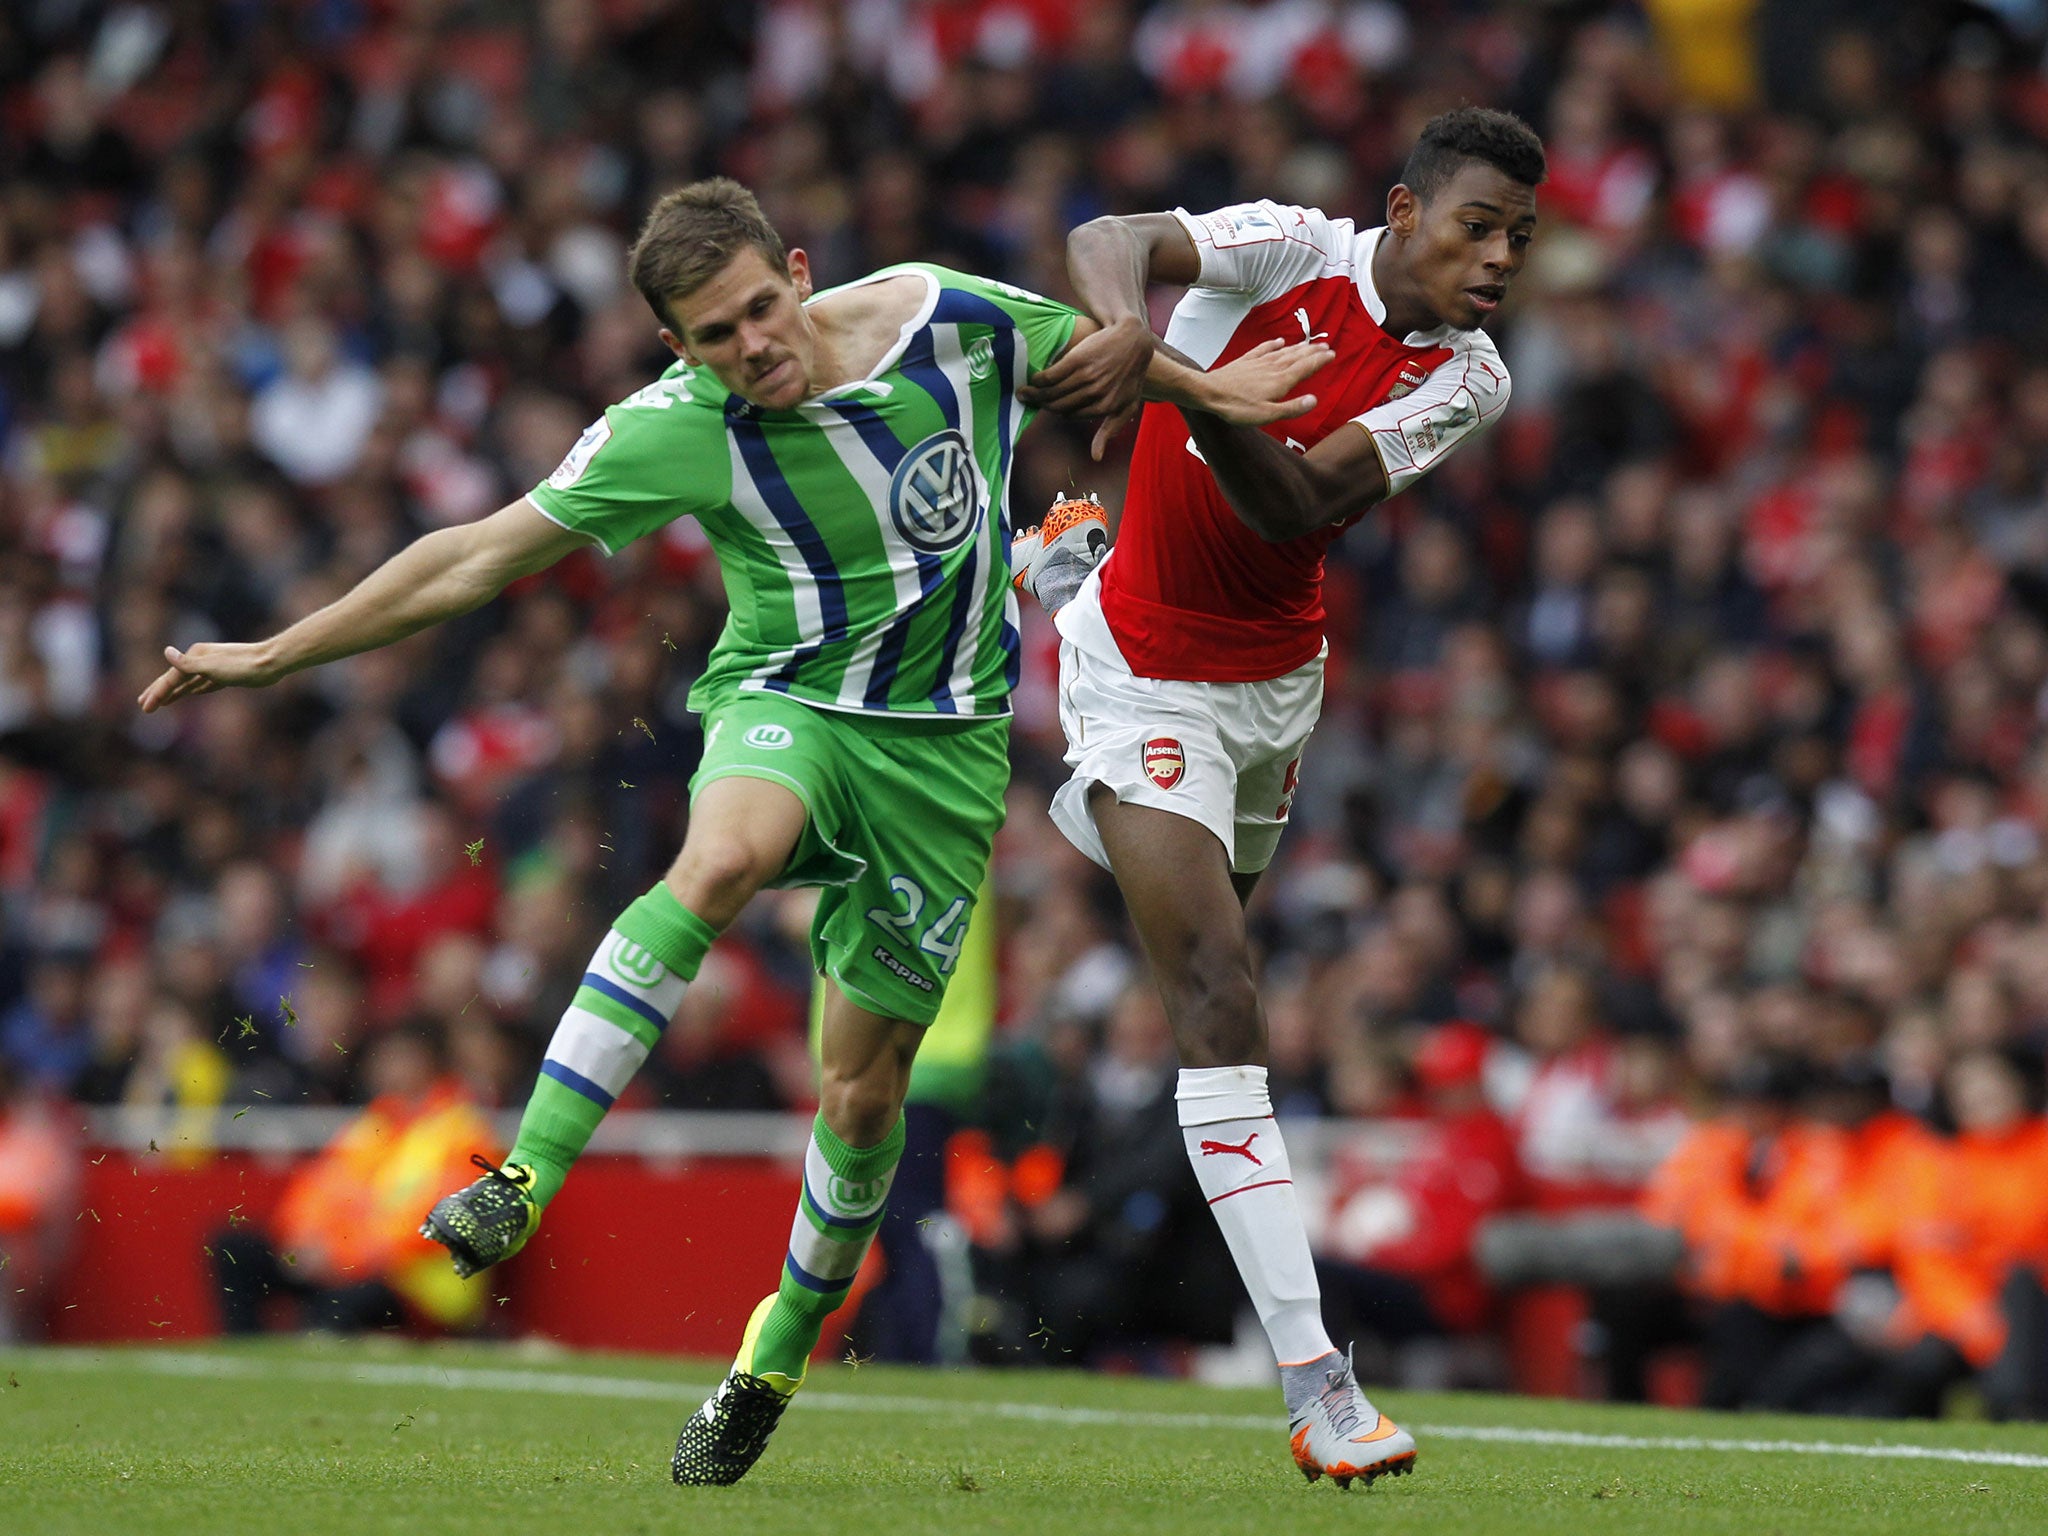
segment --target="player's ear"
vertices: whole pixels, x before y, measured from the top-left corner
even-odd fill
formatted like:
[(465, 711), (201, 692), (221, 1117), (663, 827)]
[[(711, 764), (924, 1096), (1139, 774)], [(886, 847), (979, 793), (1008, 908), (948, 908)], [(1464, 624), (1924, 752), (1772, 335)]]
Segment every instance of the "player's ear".
[(813, 291), (813, 281), (807, 253), (802, 248), (794, 248), (789, 251), (787, 259), (788, 275), (797, 293), (800, 302), (808, 299)]
[(1412, 237), (1419, 223), (1420, 203), (1413, 191), (1404, 184), (1396, 184), (1389, 192), (1387, 202), (1387, 224), (1390, 231), (1401, 238)]
[(666, 326), (659, 330), (660, 339), (676, 357), (694, 367), (700, 366), (699, 361), (676, 334)]

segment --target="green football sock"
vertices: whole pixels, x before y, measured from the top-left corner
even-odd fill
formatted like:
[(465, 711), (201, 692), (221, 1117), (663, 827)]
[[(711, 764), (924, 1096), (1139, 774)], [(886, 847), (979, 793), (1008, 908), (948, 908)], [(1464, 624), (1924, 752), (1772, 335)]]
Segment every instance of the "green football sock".
[(821, 1113), (815, 1121), (789, 1249), (773, 1308), (763, 1325), (747, 1365), (752, 1374), (781, 1376), (791, 1389), (802, 1379), (809, 1355), (818, 1343), (825, 1319), (843, 1303), (884, 1213), (887, 1195), (906, 1140), (902, 1117), (880, 1144), (867, 1148), (851, 1148), (828, 1128)]
[(532, 1196), (543, 1208), (555, 1195), (603, 1117), (658, 1040), (717, 934), (708, 924), (680, 904), (664, 884), (658, 884), (622, 912), (598, 948), (552, 1038), (508, 1161), (532, 1166), (536, 1176)]

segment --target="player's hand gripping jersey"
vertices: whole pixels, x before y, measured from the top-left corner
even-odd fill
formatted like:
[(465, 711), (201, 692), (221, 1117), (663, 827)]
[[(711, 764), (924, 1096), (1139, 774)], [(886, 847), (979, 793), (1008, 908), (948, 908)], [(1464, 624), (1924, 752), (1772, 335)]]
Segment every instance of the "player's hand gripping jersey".
[(783, 411), (765, 410), (728, 393), (711, 374), (677, 363), (655, 382), (605, 412), (530, 499), (546, 516), (614, 552), (681, 516), (698, 517), (724, 571), (731, 615), (689, 703), (702, 713), (739, 690), (780, 693), (819, 708), (904, 715), (1004, 716), (1018, 667), (1017, 609), (1009, 581), (1008, 475), (1017, 438), (1031, 415), (1015, 387), (1064, 349), (1076, 319), (1072, 310), (1006, 285), (922, 263), (877, 271), (863, 283), (912, 272), (926, 279), (929, 295), (872, 375)]
[[(1396, 338), (1381, 328), (1386, 310), (1373, 286), (1371, 263), (1384, 229), (1357, 231), (1350, 220), (1265, 201), (1197, 216), (1175, 209), (1200, 254), (1200, 276), (1175, 309), (1165, 340), (1204, 367), (1227, 363), (1267, 339), (1326, 340), (1337, 355), (1312, 381), (1319, 403), (1313, 412), (1262, 429), (1302, 452), (1339, 430), (1370, 431), (1394, 494), (1403, 490), (1501, 413), (1508, 401), (1510, 380), (1487, 335), (1444, 327)], [(1316, 659), (1324, 641), (1322, 578), (1324, 551), (1344, 525), (1282, 543), (1268, 543), (1237, 519), (1196, 450), (1178, 410), (1155, 402), (1142, 413), (1118, 541), (1100, 573), (1100, 608), (1130, 671), (1141, 677), (1220, 682), (1277, 679)]]

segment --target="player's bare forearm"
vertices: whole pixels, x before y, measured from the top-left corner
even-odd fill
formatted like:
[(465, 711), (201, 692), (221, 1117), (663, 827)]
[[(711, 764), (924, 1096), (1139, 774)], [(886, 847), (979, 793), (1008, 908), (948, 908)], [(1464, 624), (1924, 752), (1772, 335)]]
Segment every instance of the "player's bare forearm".
[(1153, 364), (1153, 338), (1146, 312), (1146, 288), (1151, 281), (1189, 283), (1199, 276), (1200, 257), (1179, 221), (1166, 213), (1123, 217), (1103, 217), (1075, 229), (1068, 239), (1068, 270), (1079, 304), (1096, 323), (1076, 330), (1074, 341), (1053, 364), (1032, 377), (1022, 397), (1036, 408), (1121, 423), (1138, 405), (1141, 389)]
[(183, 652), (166, 647), (167, 668), (137, 701), (144, 712), (220, 687), (264, 687), (298, 671), (389, 644), (485, 604), (512, 581), (553, 564), (583, 540), (543, 518), (524, 499), (477, 523), (434, 531), (402, 549), (337, 600), (265, 640), (247, 643), (200, 643)]
[(1386, 497), (1386, 474), (1369, 435), (1361, 429), (1341, 428), (1306, 454), (1298, 453), (1262, 431), (1230, 424), (1207, 412), (1183, 410), (1191, 435), (1225, 497), (1240, 520), (1267, 542), (1282, 542), (1349, 519)]
[(1200, 256), (1179, 220), (1167, 212), (1128, 216), (1103, 216), (1075, 228), (1067, 239), (1068, 274), (1081, 305), (1107, 328), (1129, 318), (1145, 324), (1147, 286), (1153, 282), (1188, 285), (1200, 276)]
[(1184, 409), (1208, 413), (1234, 425), (1258, 425), (1303, 414), (1317, 404), (1315, 395), (1295, 395), (1296, 388), (1335, 357), (1334, 350), (1320, 342), (1285, 343), (1276, 339), (1267, 341), (1229, 363), (1208, 372), (1163, 341), (1158, 342), (1144, 381), (1144, 398), (1173, 404)]

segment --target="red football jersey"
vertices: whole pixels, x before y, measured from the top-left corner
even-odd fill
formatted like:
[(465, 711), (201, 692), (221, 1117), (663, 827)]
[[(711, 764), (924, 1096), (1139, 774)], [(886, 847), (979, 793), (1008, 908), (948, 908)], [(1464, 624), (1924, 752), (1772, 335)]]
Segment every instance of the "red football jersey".
[[(1510, 392), (1507, 372), (1486, 334), (1443, 327), (1398, 338), (1382, 329), (1386, 311), (1373, 286), (1370, 263), (1384, 229), (1363, 230), (1315, 210), (1260, 201), (1197, 216), (1175, 209), (1201, 255), (1201, 275), (1176, 308), (1165, 339), (1205, 368), (1227, 363), (1265, 340), (1327, 339), (1337, 357), (1302, 388), (1319, 398), (1315, 411), (1262, 429), (1303, 453), (1335, 430), (1371, 432), (1394, 492), (1404, 489), (1504, 410)], [(1100, 571), (1100, 607), (1111, 634), (1134, 675), (1225, 683), (1282, 677), (1315, 659), (1323, 644), (1322, 580), (1325, 551), (1344, 523), (1283, 543), (1268, 543), (1237, 518), (1202, 460), (1176, 407), (1153, 403), (1141, 418), (1118, 541)]]

